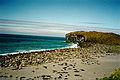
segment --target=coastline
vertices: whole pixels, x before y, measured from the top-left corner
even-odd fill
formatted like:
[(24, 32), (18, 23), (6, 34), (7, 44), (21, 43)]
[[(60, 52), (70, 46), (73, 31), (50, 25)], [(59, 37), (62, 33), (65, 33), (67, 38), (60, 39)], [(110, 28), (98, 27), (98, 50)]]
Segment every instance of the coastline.
[[(116, 61), (114, 65), (114, 60), (110, 67), (106, 65), (109, 65), (104, 61), (101, 60), (105, 59), (106, 61), (107, 57), (111, 57), (108, 60), (116, 56), (116, 57), (120, 57), (119, 55), (110, 51), (114, 48), (112, 46), (101, 44), (92, 44), (91, 46), (80, 48), (68, 48), (49, 50), (32, 52), (25, 54), (24, 53), (8, 55), (0, 55), (1, 59), (0, 62), (2, 65), (0, 69), (1, 69), (1, 73), (0, 78), (4, 80), (14, 79), (18, 79), (18, 78), (23, 80), (25, 79), (32, 80), (30, 79), (37, 80), (44, 80), (44, 78), (46, 78), (52, 80), (58, 79), (62, 80), (66, 79), (70, 80), (71, 77), (73, 77), (72, 80), (79, 79), (90, 79), (92, 78), (90, 76), (86, 77), (85, 76), (84, 72), (87, 72), (88, 73), (87, 69), (94, 68), (93, 69), (89, 72), (93, 71), (92, 77), (93, 75), (94, 77), (92, 79), (94, 79), (100, 77), (104, 77), (104, 74), (102, 73), (98, 73), (98, 72), (102, 72), (107, 69), (108, 69), (107, 73), (106, 74), (107, 76), (116, 68), (120, 66)], [(98, 70), (97, 74), (96, 72), (95, 72), (98, 66), (104, 67), (106, 68), (100, 68), (104, 70), (102, 71), (103, 70)], [(36, 73), (37, 70), (34, 69), (39, 68), (38, 71), (44, 70), (48, 70), (46, 71)], [(82, 67), (77, 67), (78, 65), (81, 66), (83, 66), (82, 69), (78, 69)], [(54, 65), (57, 66), (55, 69), (53, 68)], [(76, 74), (74, 74), (70, 71), (72, 71)], [(95, 76), (94, 75), (98, 74), (98, 76)], [(28, 71), (26, 73), (26, 70), (30, 70)], [(32, 73), (28, 75), (27, 73)], [(68, 76), (70, 75), (75, 75), (73, 76)], [(86, 69), (84, 69), (85, 67), (86, 65)], [(105, 63), (104, 64), (104, 65), (101, 64)], [(22, 73), (22, 74), (20, 73), (21, 71)], [(47, 73), (48, 71), (49, 73), (49, 74)], [(90, 74), (90, 73), (88, 74), (89, 76)], [(12, 77), (9, 76), (12, 75)], [(116, 65), (118, 66), (113, 66)], [(80, 72), (82, 72), (83, 70), (83, 73)], [(39, 73), (40, 75), (37, 74)], [(91, 67), (89, 66), (93, 66)], [(61, 75), (62, 73), (62, 77)], [(105, 65), (107, 66), (104, 66)], [(50, 67), (51, 66), (53, 67)], [(54, 71), (51, 71), (52, 70)], [(101, 74), (103, 75), (100, 75)], [(43, 76), (45, 77), (42, 77)], [(65, 77), (66, 76), (68, 77)]]
[(59, 48), (46, 49), (34, 50), (24, 51), (18, 52), (8, 53), (0, 54), (0, 56), (5, 55), (9, 55), (20, 54), (24, 54), (33, 52), (37, 52), (50, 50), (62, 49), (69, 48), (78, 48), (77, 45), (78, 44), (72, 43), (70, 46)]

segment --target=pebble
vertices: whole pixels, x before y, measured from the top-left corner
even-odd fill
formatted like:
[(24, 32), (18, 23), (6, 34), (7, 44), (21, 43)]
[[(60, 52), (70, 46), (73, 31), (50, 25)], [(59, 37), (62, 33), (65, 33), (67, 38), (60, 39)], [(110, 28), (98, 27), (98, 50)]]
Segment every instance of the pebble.
[(73, 71), (76, 72), (80, 72), (77, 70)]
[(73, 76), (78, 76), (82, 77), (82, 75), (76, 74)]
[(59, 76), (58, 79), (61, 79), (63, 77)]
[(42, 66), (46, 69), (47, 69), (47, 66)]
[(32, 72), (35, 72), (33, 69)]
[(8, 77), (13, 77), (13, 75), (8, 75)]
[(63, 78), (66, 80), (69, 78)]
[(53, 73), (57, 72), (57, 70), (53, 70)]
[(22, 76), (24, 77), (20, 77), (20, 80), (22, 80), (27, 77)]

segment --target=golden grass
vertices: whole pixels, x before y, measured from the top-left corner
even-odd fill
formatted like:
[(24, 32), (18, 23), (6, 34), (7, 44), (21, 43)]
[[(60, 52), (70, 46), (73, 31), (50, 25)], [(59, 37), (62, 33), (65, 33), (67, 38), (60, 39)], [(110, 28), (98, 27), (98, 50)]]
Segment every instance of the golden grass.
[(115, 45), (120, 45), (120, 35), (113, 33), (107, 33), (92, 31), (88, 32), (82, 31), (75, 31), (77, 32), (72, 32), (65, 35), (67, 35), (72, 33), (73, 34), (83, 34), (87, 39), (86, 43), (87, 42), (98, 43), (102, 44)]

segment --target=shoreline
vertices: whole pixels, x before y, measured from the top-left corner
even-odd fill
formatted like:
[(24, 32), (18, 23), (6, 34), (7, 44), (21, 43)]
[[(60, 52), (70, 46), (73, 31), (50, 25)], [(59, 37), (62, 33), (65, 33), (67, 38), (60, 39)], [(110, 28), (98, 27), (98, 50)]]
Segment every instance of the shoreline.
[(20, 52), (16, 52), (8, 53), (0, 54), (0, 56), (4, 55), (2, 56), (7, 55), (22, 54), (27, 54), (28, 52), (28, 54), (33, 52), (37, 52), (50, 50), (62, 49), (69, 48), (78, 48), (77, 45), (77, 44), (72, 43), (70, 46), (58, 48), (46, 49), (34, 50), (24, 51)]
[[(24, 53), (8, 55), (0, 55), (0, 69), (1, 69), (0, 79), (6, 80), (13, 79), (22, 79), (20, 78), (31, 80), (30, 78), (32, 78), (34, 80), (44, 80), (44, 78), (52, 80), (58, 80), (58, 79), (62, 80), (69, 79), (67, 80), (83, 79), (88, 80), (92, 78), (93, 79), (101, 77), (104, 77), (104, 73), (102, 72), (105, 72), (107, 76), (116, 68), (120, 66), (118, 63), (120, 63), (119, 60), (116, 63), (118, 57), (120, 57), (120, 55), (117, 53), (110, 51), (115, 48), (109, 45), (99, 44), (91, 44), (91, 46), (80, 48), (68, 48), (49, 50), (32, 52), (25, 54)], [(111, 64), (109, 66), (108, 62), (109, 63)], [(98, 70), (98, 69), (102, 69), (103, 70)], [(109, 60), (113, 60), (111, 61), (109, 62)], [(91, 71), (92, 73), (92, 74), (90, 73)], [(12, 75), (12, 77), (9, 76)], [(38, 70), (39, 72), (36, 71)], [(114, 58), (115, 56), (116, 58)], [(104, 71), (108, 71), (106, 72)], [(61, 75), (62, 73), (62, 77)], [(114, 66), (115, 65), (117, 66)], [(91, 76), (88, 76), (89, 75)], [(68, 77), (65, 77), (66, 76)]]

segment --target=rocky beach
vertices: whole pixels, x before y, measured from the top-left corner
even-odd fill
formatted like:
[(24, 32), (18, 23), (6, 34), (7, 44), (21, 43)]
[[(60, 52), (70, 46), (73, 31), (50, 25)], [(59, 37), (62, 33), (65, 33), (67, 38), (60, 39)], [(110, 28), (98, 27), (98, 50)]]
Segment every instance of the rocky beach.
[[(118, 35), (111, 33), (91, 32), (84, 32), (84, 34), (82, 30), (82, 34), (81, 32), (77, 32), (71, 33), (66, 34), (66, 42), (69, 42), (78, 43), (78, 47), (76, 48), (68, 48), (56, 49), (41, 51), (37, 51), (25, 53), (12, 54), (4, 55), (0, 55), (0, 79), (3, 80), (98, 80), (98, 78), (101, 78), (109, 76), (114, 70), (120, 67), (120, 58), (119, 35)], [(111, 40), (111, 36), (116, 39)], [(94, 36), (90, 36), (94, 34)], [(86, 33), (88, 33), (90, 34), (86, 34)], [(104, 38), (101, 37), (104, 36)], [(105, 42), (104, 43), (104, 44), (101, 43)], [(119, 78), (118, 76), (117, 80)]]
[(110, 75), (112, 71), (113, 71), (120, 66), (120, 62), (119, 58), (120, 56), (118, 52), (120, 51), (118, 50), (116, 50), (115, 47), (109, 45), (99, 44), (92, 44), (88, 43), (90, 44), (86, 47), (76, 48), (70, 48), (60, 49), (41, 51), (28, 53), (24, 53), (7, 55), (1, 55), (0, 58), (0, 79), (3, 80), (75, 80), (82, 79), (89, 80), (90, 79), (94, 80), (97, 78), (98, 78)]

